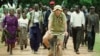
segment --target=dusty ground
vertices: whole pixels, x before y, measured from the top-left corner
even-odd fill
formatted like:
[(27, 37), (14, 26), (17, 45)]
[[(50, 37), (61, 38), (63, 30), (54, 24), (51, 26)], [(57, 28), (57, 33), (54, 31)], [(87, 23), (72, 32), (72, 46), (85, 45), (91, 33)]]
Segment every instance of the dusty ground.
[[(44, 50), (42, 46), (39, 48), (38, 54), (31, 53), (33, 52), (31, 50), (29, 45), (28, 48), (22, 51), (20, 50), (19, 46), (16, 46), (13, 51), (13, 55), (8, 55), (10, 54), (6, 52), (6, 47), (4, 47), (0, 48), (0, 56), (47, 56), (48, 54), (48, 50)], [(93, 54), (95, 51), (90, 53), (90, 52), (87, 51), (87, 47), (86, 46), (82, 47), (80, 47), (80, 54), (78, 55), (75, 53), (73, 49), (72, 38), (70, 36), (70, 40), (69, 38), (67, 49), (63, 51), (63, 53), (64, 55), (62, 56), (93, 56)]]

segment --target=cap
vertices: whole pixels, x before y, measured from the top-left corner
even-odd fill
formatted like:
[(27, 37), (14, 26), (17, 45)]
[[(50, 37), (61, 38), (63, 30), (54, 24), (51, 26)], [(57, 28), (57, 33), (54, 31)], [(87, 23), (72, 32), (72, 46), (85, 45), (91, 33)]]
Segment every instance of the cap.
[(56, 7), (55, 5), (53, 11), (56, 11), (57, 9), (62, 11), (63, 10), (61, 6), (60, 5), (56, 5)]
[(50, 1), (50, 5), (54, 5), (55, 3), (55, 1)]

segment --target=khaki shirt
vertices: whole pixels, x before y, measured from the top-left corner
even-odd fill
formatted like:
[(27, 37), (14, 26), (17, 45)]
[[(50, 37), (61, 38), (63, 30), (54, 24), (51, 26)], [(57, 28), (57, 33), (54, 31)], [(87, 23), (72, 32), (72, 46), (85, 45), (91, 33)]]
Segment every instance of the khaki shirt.
[(64, 13), (62, 12), (59, 17), (55, 17), (57, 16), (53, 13), (55, 12), (52, 12), (49, 17), (49, 19), (51, 22), (51, 26), (50, 31), (54, 33), (61, 33), (65, 32), (65, 25), (67, 21), (67, 19)]

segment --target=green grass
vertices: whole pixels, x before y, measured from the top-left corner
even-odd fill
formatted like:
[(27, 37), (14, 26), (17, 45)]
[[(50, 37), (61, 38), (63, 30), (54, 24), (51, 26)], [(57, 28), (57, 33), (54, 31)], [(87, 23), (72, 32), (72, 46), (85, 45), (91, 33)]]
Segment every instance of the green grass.
[(96, 37), (94, 49), (96, 52), (94, 55), (96, 56), (100, 56), (100, 34), (97, 34)]

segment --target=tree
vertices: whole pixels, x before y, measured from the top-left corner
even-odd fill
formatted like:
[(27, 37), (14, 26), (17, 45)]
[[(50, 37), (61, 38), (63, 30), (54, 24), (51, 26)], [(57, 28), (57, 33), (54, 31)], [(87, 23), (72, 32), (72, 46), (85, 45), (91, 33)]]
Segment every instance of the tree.
[(48, 4), (50, 0), (42, 0), (42, 2), (44, 5), (48, 5)]

